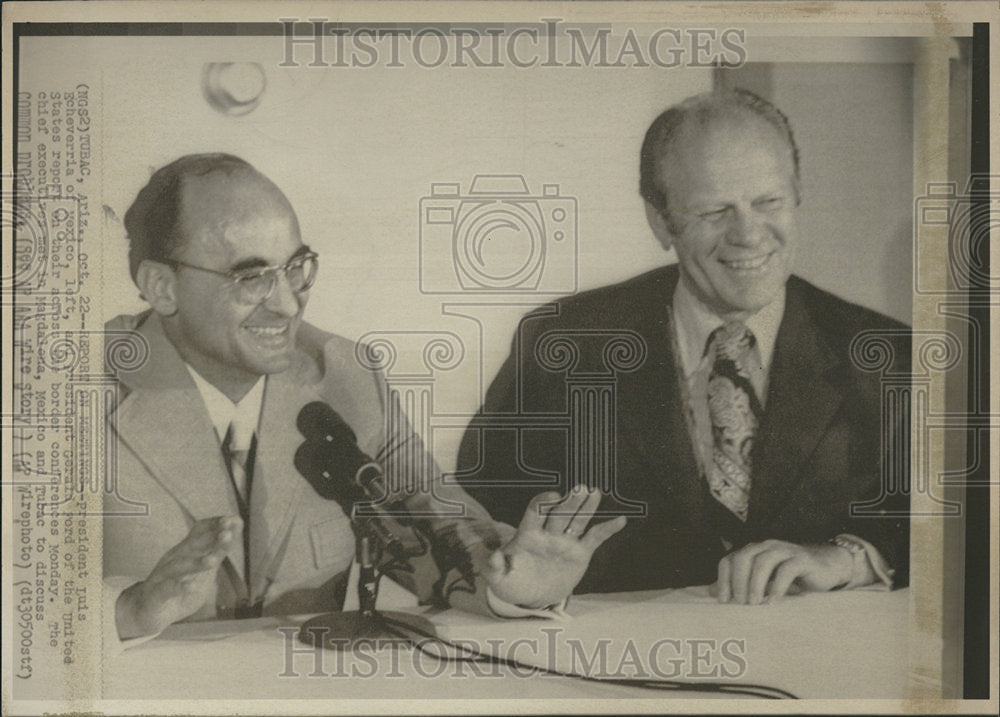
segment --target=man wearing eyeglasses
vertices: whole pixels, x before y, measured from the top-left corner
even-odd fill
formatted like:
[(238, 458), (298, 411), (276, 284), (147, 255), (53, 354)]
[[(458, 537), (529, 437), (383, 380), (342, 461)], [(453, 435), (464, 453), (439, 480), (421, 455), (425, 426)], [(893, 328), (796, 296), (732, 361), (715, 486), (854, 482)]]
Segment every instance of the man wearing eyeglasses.
[[(407, 425), (385, 428), (383, 379), (357, 363), (354, 343), (304, 323), (301, 316), (318, 269), (318, 255), (302, 242), (294, 210), (278, 188), (246, 162), (228, 154), (184, 156), (154, 174), (125, 215), (131, 275), (151, 309), (137, 316), (118, 317), (107, 326), (110, 331), (135, 331), (149, 346), (149, 360), (137, 369), (117, 371), (123, 397), (108, 419), (118, 441), (117, 492), (106, 494), (103, 560), (108, 606), (120, 639), (149, 637), (177, 620), (235, 618), (328, 611), (341, 606), (355, 542), (349, 519), (336, 502), (318, 496), (294, 467), (294, 455), (302, 440), (295, 423), (303, 406), (318, 400), (330, 405), (356, 433), (361, 451), (377, 456), (386, 445), (423, 457), (412, 470), (435, 470)], [(533, 506), (518, 532), (496, 524), (460, 488), (438, 486), (436, 497), (466, 504), (465, 518), (434, 517), (438, 506), (427, 493), (409, 497), (405, 505), (425, 511), (440, 577), (434, 584), (414, 586), (422, 598), (449, 598), (456, 605), (471, 593), (497, 615), (532, 614), (562, 600), (583, 573), (593, 548), (622, 524), (607, 523), (578, 538), (598, 497), (579, 491), (565, 501), (567, 516), (550, 516)]]
[[(674, 588), (714, 583), (721, 601), (756, 605), (792, 591), (906, 584), (908, 560), (907, 496), (900, 492), (899, 471), (882, 437), (906, 435), (901, 419), (882, 416), (880, 376), (858, 365), (851, 344), (864, 331), (882, 332), (894, 360), (891, 373), (907, 376), (909, 352), (905, 326), (840, 299), (791, 274), (798, 241), (795, 218), (800, 199), (798, 150), (787, 119), (775, 106), (747, 91), (700, 94), (664, 111), (648, 129), (640, 156), (640, 190), (653, 234), (665, 250), (676, 249), (677, 262), (617, 284), (570, 297), (523, 319), (512, 351), (465, 436), (458, 462), (469, 492), (502, 521), (519, 512), (535, 492), (529, 487), (534, 475), (568, 474), (568, 443), (553, 431), (525, 430), (513, 440), (512, 414), (529, 418), (568, 411), (565, 376), (541, 364), (539, 348), (546, 337), (622, 331), (642, 339), (644, 363), (615, 377), (616, 424), (609, 429), (615, 445), (582, 447), (614, 458), (616, 496), (605, 495), (602, 511), (621, 511), (617, 496), (646, 510), (596, 551), (578, 592)], [(575, 358), (577, 367), (600, 367), (605, 357), (584, 344)]]

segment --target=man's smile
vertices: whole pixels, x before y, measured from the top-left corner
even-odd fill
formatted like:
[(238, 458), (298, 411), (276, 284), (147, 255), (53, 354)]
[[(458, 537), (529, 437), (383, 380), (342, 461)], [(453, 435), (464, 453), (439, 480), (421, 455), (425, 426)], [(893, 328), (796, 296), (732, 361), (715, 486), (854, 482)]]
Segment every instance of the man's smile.
[(244, 326), (243, 328), (251, 334), (257, 342), (268, 346), (277, 347), (281, 347), (289, 340), (291, 333), (291, 323), (284, 323), (276, 326), (266, 325), (256, 325)]
[(252, 326), (246, 328), (252, 332), (260, 335), (275, 336), (287, 332), (289, 327), (287, 324), (282, 326), (272, 327)]
[(740, 259), (719, 259), (719, 262), (728, 269), (741, 272), (751, 272), (763, 270), (775, 252), (772, 252), (755, 257)]

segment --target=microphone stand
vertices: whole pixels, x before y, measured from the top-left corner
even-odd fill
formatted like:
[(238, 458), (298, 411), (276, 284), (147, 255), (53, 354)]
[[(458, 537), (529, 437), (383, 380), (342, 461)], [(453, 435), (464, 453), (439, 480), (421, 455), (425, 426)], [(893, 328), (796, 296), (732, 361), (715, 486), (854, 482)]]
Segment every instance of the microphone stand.
[(404, 623), (418, 633), (435, 634), (434, 626), (426, 619), (418, 615), (393, 611), (382, 613), (376, 609), (378, 581), (374, 546), (379, 545), (377, 536), (370, 525), (363, 525), (359, 530), (356, 555), (360, 570), (358, 585), (359, 610), (328, 613), (311, 618), (302, 625), (298, 634), (299, 640), (307, 644), (342, 651), (354, 651), (360, 648), (374, 651), (379, 646), (392, 643), (412, 645), (414, 641), (387, 624), (387, 618), (395, 624)]

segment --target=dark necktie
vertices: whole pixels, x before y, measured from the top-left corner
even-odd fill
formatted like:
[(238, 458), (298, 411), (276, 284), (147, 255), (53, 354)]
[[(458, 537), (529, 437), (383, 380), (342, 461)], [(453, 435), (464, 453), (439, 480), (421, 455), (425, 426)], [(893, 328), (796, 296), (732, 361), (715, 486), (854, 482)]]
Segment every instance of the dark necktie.
[[(243, 524), (244, 577), (249, 591), (250, 587), (250, 499), (253, 477), (257, 443), (256, 432), (252, 436), (249, 448), (233, 450), (232, 446), (234, 430), (231, 423), (222, 444), (222, 452), (234, 492)], [(246, 601), (242, 601), (235, 606), (234, 618), (256, 617), (260, 615), (261, 604), (251, 605)]]
[(742, 322), (731, 322), (715, 330), (709, 338), (707, 350), (712, 352), (713, 362), (708, 384), (708, 399), (713, 439), (713, 458), (707, 470), (707, 478), (712, 496), (744, 522), (747, 518), (751, 481), (751, 455), (761, 410), (759, 401), (749, 379), (748, 358), (757, 341), (751, 332)]
[(250, 492), (252, 484), (253, 472), (256, 449), (256, 434), (253, 435), (249, 446), (243, 449), (232, 449), (234, 429), (231, 423), (222, 444), (222, 450), (241, 515), (245, 525), (249, 517)]

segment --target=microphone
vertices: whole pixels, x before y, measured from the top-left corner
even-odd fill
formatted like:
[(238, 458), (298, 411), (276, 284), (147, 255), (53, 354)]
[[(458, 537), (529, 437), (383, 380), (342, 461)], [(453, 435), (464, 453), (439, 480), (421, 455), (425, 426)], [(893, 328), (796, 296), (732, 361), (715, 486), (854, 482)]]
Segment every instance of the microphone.
[[(418, 634), (434, 633), (434, 626), (424, 617), (395, 612), (382, 613), (376, 609), (378, 577), (375, 540), (399, 562), (406, 564), (410, 557), (402, 543), (385, 523), (385, 515), (374, 506), (365, 505), (376, 511), (374, 515), (359, 515), (359, 504), (379, 503), (387, 496), (380, 466), (359, 448), (354, 430), (328, 405), (317, 400), (302, 407), (295, 423), (305, 439), (296, 451), (294, 462), (296, 468), (320, 496), (337, 502), (351, 518), (351, 525), (357, 540), (359, 611), (326, 613), (309, 619), (300, 628), (298, 638), (307, 644), (338, 650), (356, 650), (377, 640), (400, 640), (401, 633), (393, 626), (402, 624)], [(403, 640), (412, 643), (408, 637)]]
[(354, 431), (332, 407), (321, 401), (314, 401), (302, 407), (295, 422), (299, 431), (308, 441), (324, 441), (335, 444), (344, 452), (342, 458), (344, 466), (356, 468), (372, 460), (359, 449)]
[(382, 500), (386, 495), (381, 466), (359, 448), (355, 433), (336, 411), (324, 402), (314, 401), (303, 407), (296, 420), (297, 428), (306, 439), (295, 452), (294, 466), (321, 497), (336, 501), (350, 517), (356, 530), (370, 531), (395, 558), (406, 558), (406, 550), (401, 542), (384, 523), (383, 516), (360, 514), (357, 505)]

